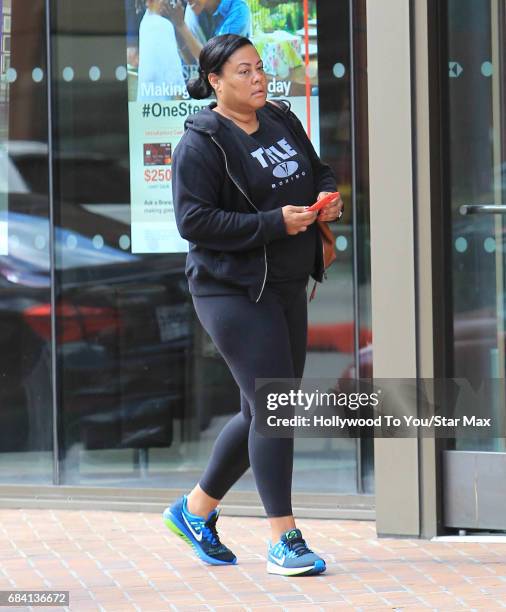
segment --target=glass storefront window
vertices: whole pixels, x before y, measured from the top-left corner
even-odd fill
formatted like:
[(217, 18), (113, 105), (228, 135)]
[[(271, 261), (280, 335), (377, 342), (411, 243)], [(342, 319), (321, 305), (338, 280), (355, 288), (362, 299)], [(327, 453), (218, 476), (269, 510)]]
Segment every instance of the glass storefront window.
[[(26, 29), (16, 35), (14, 8), (12, 42), (2, 43), (1, 111), (10, 130), (3, 135), (10, 148), (6, 159), (16, 158), (0, 221), (8, 216), (10, 253), (0, 255), (15, 270), (7, 280), (12, 294), (30, 314), (23, 317), (29, 340), (18, 340), (28, 375), (6, 400), (5, 422), (16, 429), (13, 413), (26, 403), (24, 423), (31, 423), (31, 450), (47, 451), (47, 479), (51, 480), (52, 400), (58, 416), (58, 484), (187, 488), (198, 478), (219, 430), (239, 408), (239, 393), (227, 367), (195, 317), (184, 271), (187, 247), (175, 229), (171, 199), (171, 155), (190, 111), (184, 83), (196, 70), (194, 43), (202, 44), (218, 26), (208, 15), (198, 17), (186, 2), (185, 17), (193, 40), (182, 41), (169, 15), (155, 11), (157, 2), (134, 0), (50, 2), (51, 28), (52, 207), (54, 223), (55, 394), (51, 398), (51, 308), (49, 240), (48, 165), (44, 6), (30, 9), (35, 33), (33, 51), (16, 60), (16, 47), (26, 43)], [(367, 146), (365, 72), (365, 1), (352, 2), (355, 12), (356, 100), (351, 107), (350, 2), (327, 3), (319, 0), (275, 2), (247, 0), (249, 15), (243, 24), (264, 58), (271, 96), (289, 99), (322, 156), (334, 169), (347, 208), (343, 220), (332, 225), (339, 257), (310, 307), (309, 347), (306, 377), (356, 377), (357, 364), (362, 376), (370, 376), (371, 339), (369, 305)], [(327, 493), (371, 492), (372, 446), (352, 440), (297, 440), (293, 490)], [(23, 181), (33, 203), (21, 212), (36, 218), (30, 225), (34, 247), (27, 263), (13, 258), (26, 235), (13, 233), (16, 207), (13, 197), (15, 180)], [(156, 24), (168, 35), (157, 41), (173, 51), (152, 56)], [(237, 485), (238, 490), (254, 490), (253, 477), (247, 473)], [(33, 393), (29, 401), (21, 398), (24, 385)], [(355, 149), (351, 146), (353, 120), (357, 126)], [(31, 284), (15, 280), (27, 271)], [(353, 188), (356, 192), (356, 211), (352, 206)], [(42, 461), (33, 470), (44, 471)]]

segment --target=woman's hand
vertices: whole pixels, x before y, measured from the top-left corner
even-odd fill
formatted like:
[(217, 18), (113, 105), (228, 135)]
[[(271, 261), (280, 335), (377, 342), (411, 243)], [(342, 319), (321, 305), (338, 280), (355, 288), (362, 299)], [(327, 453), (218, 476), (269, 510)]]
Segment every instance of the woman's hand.
[(168, 18), (172, 22), (173, 26), (177, 29), (181, 28), (184, 23), (184, 19), (185, 9), (180, 0), (176, 0), (173, 6), (170, 0), (163, 0), (161, 4), (161, 14)]
[(295, 235), (301, 232), (306, 231), (308, 226), (315, 222), (317, 216), (317, 212), (306, 211), (304, 206), (299, 206), (287, 205), (282, 208), (283, 217), (288, 235)]
[[(319, 213), (318, 219), (322, 221), (329, 222), (341, 218), (344, 210), (344, 204), (342, 200), (341, 195), (324, 208)], [(331, 192), (320, 192), (317, 199), (318, 200), (325, 196)]]

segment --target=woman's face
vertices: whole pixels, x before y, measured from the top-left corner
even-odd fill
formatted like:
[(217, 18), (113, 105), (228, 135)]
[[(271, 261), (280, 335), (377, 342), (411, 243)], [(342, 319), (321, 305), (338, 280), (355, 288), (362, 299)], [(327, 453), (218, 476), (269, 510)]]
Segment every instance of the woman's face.
[(267, 96), (267, 82), (263, 67), (263, 63), (254, 46), (250, 45), (245, 45), (233, 53), (223, 67), (220, 75), (214, 74), (209, 74), (209, 80), (215, 91), (218, 101), (232, 110), (240, 111), (255, 110), (265, 105)]

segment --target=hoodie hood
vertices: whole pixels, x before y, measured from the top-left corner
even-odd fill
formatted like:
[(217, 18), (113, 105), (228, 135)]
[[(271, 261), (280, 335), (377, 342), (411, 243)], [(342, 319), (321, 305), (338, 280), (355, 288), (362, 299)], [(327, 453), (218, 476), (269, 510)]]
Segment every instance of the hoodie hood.
[(191, 129), (208, 134), (213, 135), (219, 130), (223, 123), (220, 120), (220, 115), (212, 110), (216, 106), (216, 102), (213, 102), (206, 107), (205, 107), (197, 113), (191, 115), (185, 120), (184, 125), (185, 131)]
[[(230, 130), (229, 120), (223, 117), (218, 113), (213, 111), (217, 104), (214, 100), (206, 107), (187, 118), (184, 124), (185, 131), (190, 129), (211, 135), (215, 135), (222, 129)], [(279, 114), (284, 115), (286, 119), (290, 109), (290, 105), (288, 101), (276, 101), (276, 104), (267, 103), (270, 109)], [(266, 107), (263, 107), (258, 111), (262, 112)]]

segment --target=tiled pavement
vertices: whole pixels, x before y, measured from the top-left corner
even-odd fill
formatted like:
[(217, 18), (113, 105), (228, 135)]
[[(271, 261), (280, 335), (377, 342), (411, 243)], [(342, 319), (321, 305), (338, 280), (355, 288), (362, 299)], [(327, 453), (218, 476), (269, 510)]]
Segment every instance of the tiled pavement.
[(0, 590), (19, 589), (45, 589), (70, 590), (70, 609), (78, 611), (97, 610), (117, 611), (128, 610), (159, 611), (260, 610), (264, 611), (349, 610), (483, 610), (488, 612), (506, 608), (506, 544), (447, 543), (408, 539), (376, 539), (374, 522), (303, 520), (298, 522), (312, 547), (327, 558), (328, 570), (323, 576), (290, 579), (267, 575), (265, 571), (265, 556), (268, 533), (265, 521), (257, 518), (221, 517), (219, 526), (222, 538), (238, 555), (240, 564), (230, 567), (209, 567), (196, 560), (190, 548), (166, 529), (158, 515), (152, 514), (93, 511), (0, 510)]

